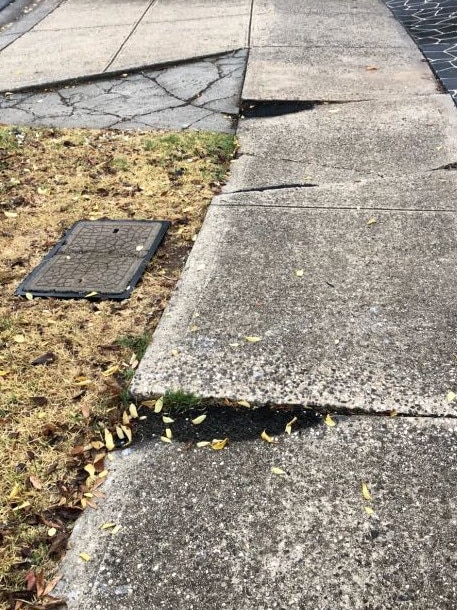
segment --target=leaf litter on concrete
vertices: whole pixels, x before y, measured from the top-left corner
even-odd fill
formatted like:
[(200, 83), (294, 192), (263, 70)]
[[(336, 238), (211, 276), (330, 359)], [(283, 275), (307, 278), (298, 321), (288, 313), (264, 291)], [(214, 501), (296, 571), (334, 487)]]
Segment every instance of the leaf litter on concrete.
[[(0, 570), (0, 608), (51, 607), (55, 563), (62, 556), (73, 522), (85, 507), (95, 509), (103, 494), (101, 486), (107, 475), (106, 460), (113, 448), (132, 442), (132, 423), (139, 415), (128, 401), (128, 386), (174, 286), (203, 219), (208, 204), (224, 180), (236, 145), (233, 137), (222, 134), (200, 133), (126, 133), (103, 130), (66, 130), (0, 127), (0, 278), (2, 296), (0, 307), (0, 444), (3, 453), (0, 465)], [(40, 261), (68, 227), (79, 219), (167, 219), (173, 223), (162, 245), (129, 300), (119, 302), (21, 298), (13, 297), (16, 286)]]

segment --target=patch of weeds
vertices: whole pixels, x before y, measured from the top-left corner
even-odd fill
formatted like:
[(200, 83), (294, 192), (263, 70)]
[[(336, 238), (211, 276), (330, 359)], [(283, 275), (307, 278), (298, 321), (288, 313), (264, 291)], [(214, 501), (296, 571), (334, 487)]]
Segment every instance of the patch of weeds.
[(114, 169), (118, 170), (127, 171), (129, 168), (129, 163), (127, 159), (122, 157), (117, 157), (119, 158), (114, 158), (111, 163), (111, 167)]
[(142, 359), (150, 341), (150, 333), (145, 332), (140, 335), (130, 335), (120, 338), (116, 340), (116, 344), (132, 351), (133, 351), (138, 361)]
[(178, 390), (171, 392), (167, 392), (164, 397), (164, 408), (170, 412), (181, 413), (179, 412), (189, 411), (198, 408), (202, 403), (202, 399), (193, 394)]

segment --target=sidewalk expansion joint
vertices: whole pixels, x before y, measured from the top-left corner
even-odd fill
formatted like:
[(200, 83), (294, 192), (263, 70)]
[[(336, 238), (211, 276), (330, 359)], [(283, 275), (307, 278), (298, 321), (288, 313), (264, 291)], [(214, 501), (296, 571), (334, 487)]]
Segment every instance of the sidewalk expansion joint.
[(309, 183), (287, 183), (275, 185), (253, 188), (239, 189), (231, 191), (225, 191), (224, 194), (250, 193), (268, 192), (269, 191), (291, 189), (289, 188), (296, 189), (315, 187), (319, 187), (319, 184)]

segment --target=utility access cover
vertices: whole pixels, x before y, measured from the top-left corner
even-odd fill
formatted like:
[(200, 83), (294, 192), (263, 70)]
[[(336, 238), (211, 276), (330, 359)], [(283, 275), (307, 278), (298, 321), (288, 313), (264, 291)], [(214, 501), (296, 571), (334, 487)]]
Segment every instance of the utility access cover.
[(170, 225), (169, 221), (105, 220), (89, 221), (83, 220), (74, 224), (54, 248), (47, 254), (43, 260), (19, 286), (15, 295), (24, 296), (28, 293), (38, 297), (85, 298), (89, 295), (95, 298), (124, 299), (129, 297), (149, 261), (155, 253)]

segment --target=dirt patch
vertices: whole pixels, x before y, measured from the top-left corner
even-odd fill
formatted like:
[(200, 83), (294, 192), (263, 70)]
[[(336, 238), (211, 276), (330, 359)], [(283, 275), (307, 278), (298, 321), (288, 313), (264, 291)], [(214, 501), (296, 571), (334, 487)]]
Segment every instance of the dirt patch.
[[(30, 601), (51, 575), (56, 561), (63, 552), (71, 524), (85, 506), (97, 506), (106, 455), (105, 429), (123, 423), (129, 431), (128, 384), (174, 287), (213, 194), (218, 192), (227, 172), (235, 144), (231, 135), (200, 133), (123, 133), (106, 131), (0, 128), (0, 278), (2, 299), (0, 305), (0, 445), (2, 449), (0, 479), (0, 590), (5, 591), (2, 609), (18, 596)], [(19, 281), (29, 273), (69, 226), (79, 219), (124, 218), (169, 220), (173, 223), (162, 245), (130, 299), (123, 302), (17, 298), (12, 295)], [(37, 581), (36, 574), (43, 568), (45, 574)], [(26, 573), (30, 591), (24, 590)]]

